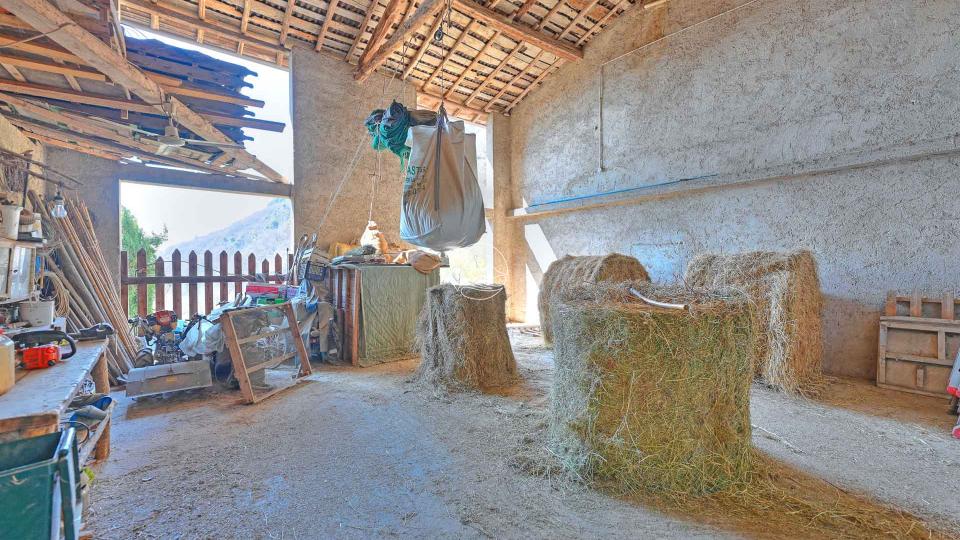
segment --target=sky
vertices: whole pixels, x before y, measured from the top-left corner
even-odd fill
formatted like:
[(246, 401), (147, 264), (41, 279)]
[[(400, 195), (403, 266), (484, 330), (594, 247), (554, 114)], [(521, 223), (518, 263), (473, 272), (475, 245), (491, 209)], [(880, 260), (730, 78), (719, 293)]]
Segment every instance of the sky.
[[(146, 232), (161, 232), (166, 225), (168, 231), (168, 245), (181, 242), (226, 226), (264, 208), (273, 199), (268, 197), (154, 186), (124, 182), (121, 186), (121, 204), (131, 210)], [(125, 27), (128, 36), (135, 38), (153, 38), (188, 50), (198, 50), (212, 57), (244, 66), (258, 74), (246, 79), (254, 85), (243, 90), (244, 95), (266, 102), (263, 108), (251, 108), (255, 117), (287, 123), (283, 133), (244, 129), (245, 133), (256, 139), (245, 143), (247, 150), (289, 179), (293, 179), (293, 149), (292, 129), (290, 125), (289, 77), (286, 71), (226, 54), (191, 43), (173, 39), (136, 28)]]

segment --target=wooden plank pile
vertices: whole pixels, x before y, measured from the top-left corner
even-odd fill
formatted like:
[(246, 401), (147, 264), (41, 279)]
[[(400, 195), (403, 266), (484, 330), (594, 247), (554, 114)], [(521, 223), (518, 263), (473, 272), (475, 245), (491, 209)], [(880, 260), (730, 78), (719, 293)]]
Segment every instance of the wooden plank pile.
[(116, 384), (120, 375), (124, 374), (132, 368), (137, 348), (136, 342), (127, 329), (128, 325), (126, 312), (116, 289), (113, 273), (105, 261), (87, 206), (79, 199), (68, 201), (68, 216), (62, 219), (54, 218), (40, 196), (31, 190), (29, 194), (33, 209), (41, 215), (45, 229), (50, 237), (52, 249), (44, 255), (45, 271), (58, 277), (69, 294), (68, 330), (73, 331), (105, 321), (114, 327), (116, 334), (106, 352), (111, 383)]

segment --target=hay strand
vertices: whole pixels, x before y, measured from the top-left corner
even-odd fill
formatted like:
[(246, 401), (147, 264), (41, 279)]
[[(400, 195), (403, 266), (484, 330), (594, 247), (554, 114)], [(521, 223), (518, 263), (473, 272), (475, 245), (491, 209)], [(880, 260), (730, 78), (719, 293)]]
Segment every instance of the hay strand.
[[(632, 282), (628, 284), (600, 284), (573, 289), (558, 307), (558, 318), (554, 321), (556, 369), (551, 400), (550, 444), (566, 468), (585, 478), (614, 481), (624, 493), (651, 492), (672, 495), (704, 494), (732, 488), (745, 483), (751, 468), (751, 434), (749, 418), (749, 388), (751, 380), (753, 330), (747, 296), (737, 291), (697, 290)], [(637, 299), (630, 290), (667, 303), (688, 305), (688, 310), (659, 307)]]
[(806, 395), (815, 394), (822, 385), (822, 332), (821, 313), (823, 304), (814, 256), (806, 249), (787, 252), (751, 252), (729, 255), (707, 254), (697, 256), (689, 263), (685, 278), (686, 284), (695, 287), (737, 287), (745, 289), (753, 299), (757, 314), (756, 372), (761, 381), (771, 387), (785, 392)]
[(566, 256), (553, 262), (543, 276), (538, 297), (538, 305), (542, 332), (545, 343), (549, 344), (553, 343), (552, 317), (551, 312), (553, 306), (561, 302), (570, 290), (583, 285), (601, 282), (650, 281), (649, 275), (641, 263), (636, 258), (616, 253), (603, 256)]
[(517, 380), (517, 368), (506, 328), (505, 306), (506, 292), (502, 285), (478, 285), (462, 286), (443, 284), (427, 290), (427, 299), (418, 321), (416, 339), (422, 357), (415, 378), (421, 382), (436, 387), (485, 390), (511, 384)]

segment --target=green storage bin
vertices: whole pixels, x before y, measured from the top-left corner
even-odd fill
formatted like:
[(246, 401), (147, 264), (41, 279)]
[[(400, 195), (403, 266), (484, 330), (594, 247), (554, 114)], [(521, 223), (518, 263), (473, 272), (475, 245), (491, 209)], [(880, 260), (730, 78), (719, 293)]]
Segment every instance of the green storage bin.
[(79, 525), (78, 496), (79, 468), (75, 429), (69, 428), (60, 432), (0, 444), (0, 537), (21, 540), (44, 540), (61, 538), (61, 515), (63, 524), (62, 533), (67, 540), (76, 540)]

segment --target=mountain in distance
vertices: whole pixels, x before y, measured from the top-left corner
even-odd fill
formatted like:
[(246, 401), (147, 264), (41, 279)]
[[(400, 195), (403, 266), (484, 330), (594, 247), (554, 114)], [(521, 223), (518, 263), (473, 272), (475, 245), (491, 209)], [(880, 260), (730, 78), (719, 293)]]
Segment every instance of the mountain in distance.
[(289, 199), (276, 198), (264, 208), (226, 227), (186, 241), (162, 247), (158, 254), (168, 261), (172, 251), (179, 249), (185, 261), (190, 251), (195, 251), (200, 258), (205, 250), (210, 250), (216, 257), (221, 251), (225, 251), (232, 257), (237, 250), (245, 257), (251, 253), (256, 254), (258, 261), (268, 257), (271, 261), (275, 253), (285, 255), (292, 241), (292, 210)]

